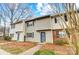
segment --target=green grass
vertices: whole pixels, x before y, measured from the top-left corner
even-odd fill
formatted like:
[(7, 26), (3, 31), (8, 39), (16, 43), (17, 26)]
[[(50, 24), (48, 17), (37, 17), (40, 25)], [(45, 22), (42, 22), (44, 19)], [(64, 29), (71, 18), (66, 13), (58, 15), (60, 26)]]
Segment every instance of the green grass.
[(47, 50), (40, 50), (36, 52), (35, 51), (34, 55), (56, 55), (55, 52)]

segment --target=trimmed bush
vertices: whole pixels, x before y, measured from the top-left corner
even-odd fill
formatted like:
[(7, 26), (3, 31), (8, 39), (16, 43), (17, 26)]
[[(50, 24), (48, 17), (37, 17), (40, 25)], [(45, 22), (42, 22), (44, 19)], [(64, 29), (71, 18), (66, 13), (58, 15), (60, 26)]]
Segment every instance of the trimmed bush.
[(40, 50), (36, 52), (35, 51), (34, 55), (55, 55), (55, 52), (54, 52), (47, 50)]
[(9, 36), (4, 36), (4, 40), (11, 41), (11, 37)]
[(69, 43), (65, 40), (63, 40), (59, 39), (61, 40), (57, 40), (53, 41), (56, 42), (54, 43), (60, 45), (67, 44)]

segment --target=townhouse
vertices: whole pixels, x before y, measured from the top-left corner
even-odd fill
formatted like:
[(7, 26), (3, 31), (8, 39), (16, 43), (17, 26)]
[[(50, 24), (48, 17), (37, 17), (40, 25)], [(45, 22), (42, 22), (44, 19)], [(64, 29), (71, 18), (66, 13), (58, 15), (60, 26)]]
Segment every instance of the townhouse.
[(11, 23), (10, 31), (10, 35), (12, 38), (12, 40), (21, 41), (29, 41), (41, 43), (52, 43), (55, 41), (53, 40), (60, 39), (61, 39), (65, 37), (66, 35), (66, 34), (63, 30), (63, 28), (67, 29), (66, 28), (65, 22), (68, 26), (69, 23), (68, 22), (69, 17), (68, 19), (69, 16), (67, 14), (63, 13), (60, 14), (52, 15), (48, 15), (35, 18), (22, 20), (14, 23), (12, 25)]

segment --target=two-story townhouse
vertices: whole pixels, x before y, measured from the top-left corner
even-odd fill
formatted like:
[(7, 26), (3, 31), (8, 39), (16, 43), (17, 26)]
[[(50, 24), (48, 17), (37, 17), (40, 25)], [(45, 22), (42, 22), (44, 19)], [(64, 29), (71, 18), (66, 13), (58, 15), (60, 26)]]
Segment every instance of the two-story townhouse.
[(18, 21), (20, 22), (16, 22), (12, 24), (11, 25), (10, 30), (10, 34), (9, 34), (12, 38), (12, 40), (16, 40), (19, 41), (17, 40), (21, 41), (25, 41), (23, 40), (24, 36), (23, 34), (24, 32), (24, 26), (23, 28), (24, 24), (23, 21)]
[(29, 41), (43, 43), (52, 43), (55, 41), (53, 40), (64, 38), (66, 34), (65, 33), (63, 30), (63, 26), (66, 30), (66, 26), (65, 23), (68, 24), (69, 24), (68, 21), (68, 15), (64, 13), (60, 13), (62, 14), (50, 15), (48, 15), (35, 18), (31, 19), (27, 19), (22, 21), (23, 20), (13, 23), (11, 27), (14, 26), (16, 28), (11, 29), (13, 28), (10, 28), (10, 35), (12, 36), (12, 40), (23, 41)]
[(49, 31), (51, 26), (50, 23), (50, 15), (46, 15), (48, 16), (44, 16), (36, 18), (29, 20), (24, 21), (26, 22), (26, 41), (40, 42), (44, 42), (42, 43), (47, 42), (52, 43), (54, 41), (52, 40), (48, 40), (51, 39), (51, 35), (52, 36), (50, 31)]

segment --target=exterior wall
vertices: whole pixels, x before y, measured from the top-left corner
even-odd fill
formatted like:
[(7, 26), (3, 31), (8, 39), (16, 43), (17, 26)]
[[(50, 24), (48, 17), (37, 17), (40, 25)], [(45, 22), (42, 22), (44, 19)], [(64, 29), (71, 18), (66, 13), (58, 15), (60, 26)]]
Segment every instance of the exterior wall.
[(63, 18), (57, 17), (56, 16), (57, 20), (57, 22), (56, 24), (54, 19), (56, 18), (52, 18), (51, 23), (52, 21), (52, 27), (53, 31), (55, 29), (63, 29), (63, 27), (66, 28), (66, 26), (64, 22), (66, 22), (67, 25), (68, 23), (68, 21), (65, 21), (64, 16), (61, 17)]
[[(34, 26), (31, 26), (27, 27), (27, 22), (26, 24), (25, 28), (26, 26), (26, 32), (25, 30), (26, 34), (28, 33), (30, 33), (34, 32), (34, 38), (31, 37), (27, 37), (27, 34), (26, 37), (26, 41), (39, 42), (41, 41), (37, 38), (39, 38), (39, 32), (36, 32), (36, 28), (35, 30), (36, 26), (35, 28), (36, 23), (34, 21)], [(33, 21), (32, 20), (32, 22), (33, 22)]]
[(46, 41), (43, 43), (53, 43), (53, 37), (51, 31), (43, 31), (39, 32), (34, 32), (34, 38), (26, 38), (26, 41), (29, 41), (41, 43), (40, 33), (43, 32), (45, 32), (46, 37)]
[[(43, 32), (42, 31), (40, 32), (34, 32), (34, 38), (26, 38), (26, 41), (29, 41), (41, 43), (40, 33)], [(43, 31), (44, 33), (45, 32), (46, 37), (46, 41), (43, 43), (53, 43), (53, 37), (51, 31)]]
[(15, 29), (16, 33), (18, 31), (23, 31), (23, 23), (19, 23), (15, 25)]
[(33, 41), (41, 43), (40, 33), (43, 32), (45, 32), (46, 37), (46, 41), (43, 43), (53, 43), (53, 41), (52, 37), (53, 39), (51, 31), (42, 31), (38, 32), (35, 32), (35, 39), (34, 37), (35, 40)]
[(17, 33), (15, 32), (22, 31), (22, 33), (20, 33), (19, 39), (20, 37), (19, 41), (23, 41), (24, 39), (24, 35), (23, 30), (24, 30), (23, 26), (24, 28), (23, 23), (17, 23), (19, 24), (15, 24), (15, 29), (14, 27), (12, 30), (10, 26), (10, 34), (8, 35), (13, 34), (14, 34), (14, 37), (12, 37), (12, 40), (17, 40)]
[(0, 37), (3, 36), (3, 32), (0, 32)]
[[(65, 26), (64, 22), (62, 21), (62, 19), (64, 20), (64, 16), (62, 16), (62, 19), (60, 17), (56, 17), (57, 18), (57, 23), (55, 23), (54, 18), (50, 18), (50, 17), (39, 20), (36, 20), (34, 21), (34, 26), (29, 26), (29, 27), (27, 27), (27, 24), (26, 25), (24, 21), (22, 23), (19, 23), (15, 25), (15, 29), (12, 29), (10, 30), (10, 33), (14, 33), (14, 38), (12, 38), (12, 40), (17, 40), (17, 33), (16, 32), (18, 32), (18, 31), (23, 31), (21, 32), (19, 37), (20, 37), (19, 41), (24, 41), (24, 35), (26, 35), (26, 39), (25, 39), (26, 41), (32, 41), (32, 42), (41, 42), (41, 39), (40, 39), (40, 32), (42, 32), (42, 31), (37, 32), (37, 30), (46, 30), (46, 29), (52, 29), (52, 30), (56, 30), (56, 29), (62, 29), (63, 27), (64, 26), (64, 28), (66, 28), (66, 26)], [(44, 31), (46, 33), (46, 42), (45, 43), (53, 43), (53, 33), (51, 31)], [(34, 32), (34, 38), (31, 37), (27, 37), (27, 35), (25, 34)], [(50, 21), (50, 19), (52, 20)], [(66, 22), (68, 24), (68, 22)], [(64, 25), (62, 26), (62, 25)], [(27, 23), (27, 22), (26, 23)]]
[(50, 29), (51, 25), (50, 24), (50, 18), (44, 18), (46, 19), (36, 20), (35, 23), (35, 29), (37, 30)]
[[(38, 20), (34, 21), (34, 26), (29, 26), (28, 28), (26, 24), (26, 33), (30, 33), (34, 32), (34, 38), (30, 37), (31, 38), (26, 37), (26, 41), (38, 42), (41, 43), (40, 32), (45, 32), (46, 34), (46, 42), (44, 43), (53, 43), (53, 37), (51, 31), (39, 31), (39, 32), (36, 30), (49, 29), (50, 29), (50, 20), (49, 22), (50, 18), (47, 18), (43, 20)], [(45, 21), (46, 21), (46, 22), (45, 23)], [(44, 22), (44, 23), (43, 24), (43, 22)]]
[(40, 33), (38, 32), (34, 32), (34, 38), (27, 38), (26, 36), (26, 41), (36, 42), (40, 42)]
[(15, 35), (16, 36), (14, 27), (12, 30), (10, 26), (10, 30), (9, 37), (10, 35), (10, 34), (14, 34), (14, 37), (12, 37), (12, 40), (16, 40), (16, 39)]
[(46, 43), (53, 43), (53, 35), (52, 37), (53, 33), (52, 35), (51, 31), (46, 31)]
[(24, 32), (20, 33), (19, 40), (20, 41), (24, 41), (24, 37), (23, 33)]

